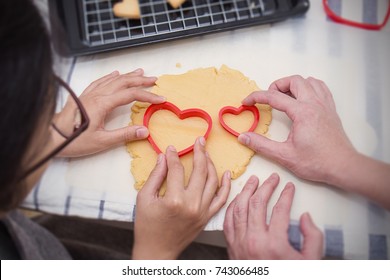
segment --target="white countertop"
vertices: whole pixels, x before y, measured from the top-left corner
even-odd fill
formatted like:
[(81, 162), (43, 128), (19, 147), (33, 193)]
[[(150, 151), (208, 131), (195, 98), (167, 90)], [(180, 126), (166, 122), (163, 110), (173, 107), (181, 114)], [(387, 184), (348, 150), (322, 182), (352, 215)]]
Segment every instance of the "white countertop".
[[(225, 65), (238, 70), (256, 82), (260, 88), (267, 88), (272, 81), (293, 74), (316, 77), (326, 82), (332, 92), (345, 129), (353, 144), (360, 152), (390, 163), (390, 23), (381, 32), (369, 31), (336, 24), (328, 20), (323, 11), (321, 1), (312, 0), (310, 9), (305, 16), (270, 25), (259, 26), (203, 36), (77, 58), (71, 73), (64, 71), (64, 77), (69, 74), (71, 87), (79, 93), (94, 80), (114, 70), (128, 72), (137, 68), (143, 68), (146, 75), (154, 75), (183, 73), (194, 68)], [(52, 164), (42, 180), (25, 202), (25, 206), (53, 213), (121, 221), (133, 221), (136, 191), (132, 187), (134, 180), (130, 173), (130, 157), (123, 146), (92, 156), (75, 160), (58, 160)], [(270, 204), (275, 203), (278, 195), (287, 181), (293, 181), (297, 188), (292, 210), (291, 237), (296, 229), (299, 216), (306, 211), (310, 212), (315, 222), (324, 230), (326, 237), (326, 255), (350, 258), (369, 258), (372, 254), (373, 243), (376, 236), (387, 238), (387, 248), (383, 248), (390, 258), (390, 213), (371, 204), (363, 198), (342, 192), (330, 187), (301, 180), (282, 167), (257, 154), (252, 160), (246, 172), (234, 182), (229, 201), (238, 193), (249, 176), (255, 173), (262, 181), (273, 172), (278, 172), (282, 180)], [(269, 133), (272, 139), (283, 141), (288, 135), (290, 120), (283, 114), (274, 110)], [(130, 105), (117, 108), (110, 117), (106, 127), (115, 128), (126, 125), (129, 121)], [(207, 226), (207, 230), (221, 230), (224, 213), (224, 208)], [(215, 240), (210, 243), (220, 244), (222, 240)], [(176, 67), (177, 63), (182, 64), (181, 68)]]

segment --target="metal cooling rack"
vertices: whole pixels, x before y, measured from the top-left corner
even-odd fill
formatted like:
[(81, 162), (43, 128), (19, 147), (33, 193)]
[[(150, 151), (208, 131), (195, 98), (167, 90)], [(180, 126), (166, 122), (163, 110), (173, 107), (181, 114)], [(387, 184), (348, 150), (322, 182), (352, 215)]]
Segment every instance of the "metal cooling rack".
[[(180, 7), (176, 9), (172, 8), (166, 0), (139, 0), (141, 15), (140, 20), (132, 20), (116, 17), (112, 10), (114, 4), (121, 0), (72, 0), (79, 16), (80, 44), (72, 50), (73, 54), (94, 52), (128, 46), (133, 46), (213, 32), (282, 20), (290, 16), (306, 12), (309, 7), (309, 0), (188, 0)], [(75, 30), (71, 31), (73, 23), (67, 24), (66, 13), (71, 13), (72, 8), (69, 0), (55, 0), (62, 3), (56, 6), (62, 8), (61, 13), (65, 13), (64, 27), (68, 32), (72, 31), (71, 41), (75, 42)]]

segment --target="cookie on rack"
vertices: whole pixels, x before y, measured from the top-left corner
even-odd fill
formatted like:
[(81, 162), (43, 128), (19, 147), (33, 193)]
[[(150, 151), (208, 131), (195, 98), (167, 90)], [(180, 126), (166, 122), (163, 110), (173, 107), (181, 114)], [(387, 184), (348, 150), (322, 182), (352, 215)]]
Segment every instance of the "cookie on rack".
[[(124, 0), (121, 2), (116, 3), (113, 7), (113, 12), (115, 16), (123, 18), (132, 19), (140, 19), (140, 14), (141, 14), (140, 10), (139, 1), (137, 0)], [(179, 8), (186, 0), (167, 0), (168, 3), (175, 9)]]
[(186, 0), (167, 0), (170, 5), (175, 9), (179, 8), (185, 1), (186, 3)]
[(140, 19), (140, 9), (138, 0), (124, 0), (121, 2), (119, 2), (114, 5), (113, 10), (114, 15), (118, 17), (130, 19)]

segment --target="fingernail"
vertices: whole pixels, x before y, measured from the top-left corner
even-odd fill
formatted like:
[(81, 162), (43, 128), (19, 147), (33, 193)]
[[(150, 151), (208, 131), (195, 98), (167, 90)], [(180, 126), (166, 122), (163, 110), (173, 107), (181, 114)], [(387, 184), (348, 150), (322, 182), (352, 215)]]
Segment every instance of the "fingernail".
[(157, 158), (157, 164), (160, 164), (162, 161), (164, 157), (164, 154), (162, 153), (160, 153)]
[(143, 71), (141, 68), (139, 68), (133, 71), (136, 73), (139, 73)]
[(136, 130), (136, 137), (139, 138), (146, 138), (149, 134), (149, 132), (147, 128), (145, 127), (141, 127), (137, 129)]
[(231, 171), (229, 170), (228, 169), (225, 173), (225, 179), (230, 180), (231, 178)]
[(306, 217), (309, 222), (312, 222), (311, 215), (307, 212), (306, 211), (303, 215), (307, 216)]
[(203, 137), (199, 137), (199, 141), (202, 146), (205, 146), (206, 142), (204, 137), (202, 136)]
[(294, 188), (294, 184), (292, 182), (288, 182), (285, 187), (285, 189), (293, 189)]
[(162, 96), (158, 96), (158, 98), (162, 101), (160, 102), (165, 102), (166, 101), (166, 97)]
[(176, 148), (174, 146), (170, 145), (169, 145), (167, 149), (173, 152), (176, 152)]
[(257, 177), (253, 175), (248, 179), (247, 183), (253, 184), (257, 182)]
[(116, 70), (112, 72), (111, 75), (114, 76), (118, 75), (119, 73), (120, 72)]
[(238, 140), (241, 144), (248, 145), (250, 144), (250, 137), (245, 134), (240, 134), (238, 138)]

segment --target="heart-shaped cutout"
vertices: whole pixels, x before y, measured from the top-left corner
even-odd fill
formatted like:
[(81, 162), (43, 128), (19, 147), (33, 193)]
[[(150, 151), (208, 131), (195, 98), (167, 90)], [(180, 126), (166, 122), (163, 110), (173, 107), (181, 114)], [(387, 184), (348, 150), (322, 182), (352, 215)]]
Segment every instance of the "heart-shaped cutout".
[(254, 119), (252, 126), (249, 128), (248, 132), (251, 132), (255, 130), (259, 122), (260, 118), (259, 109), (255, 106), (247, 106), (243, 105), (239, 107), (238, 108), (230, 106), (226, 106), (222, 108), (219, 112), (219, 121), (223, 128), (227, 131), (233, 135), (237, 137), (241, 134), (240, 133), (229, 127), (225, 122), (223, 118), (224, 113), (225, 114), (229, 114), (238, 115), (245, 111), (249, 111), (253, 113)]
[[(153, 104), (149, 106), (145, 112), (143, 120), (143, 125), (147, 127), (149, 126), (149, 122), (152, 116), (156, 111), (163, 110), (167, 110), (173, 112), (178, 118), (182, 120), (188, 118), (194, 117), (198, 117), (203, 119), (207, 122), (208, 126), (205, 135), (204, 133), (204, 138), (207, 139), (211, 131), (212, 125), (212, 119), (210, 115), (205, 111), (200, 109), (194, 108), (183, 110), (183, 111), (173, 104), (168, 102), (160, 104)], [(162, 153), (162, 152), (149, 133), (148, 140), (150, 144), (151, 144), (153, 148), (158, 154)], [(178, 152), (178, 156), (180, 157), (189, 153), (194, 149), (194, 143), (192, 145)]]

